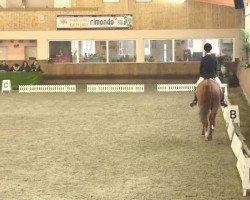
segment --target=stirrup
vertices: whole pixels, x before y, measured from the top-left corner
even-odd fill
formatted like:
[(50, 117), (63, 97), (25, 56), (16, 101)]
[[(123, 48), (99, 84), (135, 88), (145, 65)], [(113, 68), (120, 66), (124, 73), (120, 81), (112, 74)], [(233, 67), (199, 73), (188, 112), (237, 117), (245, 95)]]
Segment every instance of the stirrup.
[(191, 104), (190, 102), (190, 107), (192, 107), (196, 105), (197, 105), (197, 101), (194, 100)]

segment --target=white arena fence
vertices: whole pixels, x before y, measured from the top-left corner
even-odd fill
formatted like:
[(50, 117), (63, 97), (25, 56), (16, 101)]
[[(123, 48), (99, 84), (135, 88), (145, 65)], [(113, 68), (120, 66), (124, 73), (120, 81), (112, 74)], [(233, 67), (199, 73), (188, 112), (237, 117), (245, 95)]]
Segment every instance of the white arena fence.
[(243, 196), (246, 196), (247, 194), (247, 190), (249, 190), (250, 188), (250, 151), (245, 142), (245, 138), (244, 137), (241, 133), (239, 128), (237, 124), (232, 121), (234, 120), (230, 120), (228, 126), (228, 130), (227, 128), (229, 138), (231, 141), (231, 147), (233, 152), (237, 159), (236, 167), (237, 167), (242, 183), (243, 192)]
[(87, 84), (87, 92), (92, 92), (96, 93), (105, 92), (121, 92), (119, 93), (128, 92), (144, 92), (144, 84)]
[[(196, 84), (157, 84), (157, 91), (160, 92), (171, 92), (188, 91), (194, 91), (196, 86)], [(228, 96), (227, 84), (222, 84), (225, 89), (225, 96)]]
[(19, 93), (59, 93), (72, 92), (76, 92), (76, 85), (19, 85)]
[[(226, 122), (227, 127), (227, 131), (229, 139), (231, 142), (231, 147), (233, 152), (237, 159), (237, 161), (236, 166), (240, 176), (242, 183), (243, 192), (243, 196), (247, 196), (247, 190), (249, 190), (250, 188), (250, 151), (246, 143), (245, 144), (245, 139), (240, 130), (240, 124), (238, 120), (236, 124), (235, 119), (230, 119), (229, 114), (230, 108), (233, 107), (230, 102), (228, 98), (228, 96), (227, 85), (223, 84), (224, 87), (226, 88), (225, 93), (225, 98), (228, 103), (228, 107), (224, 108), (222, 108), (223, 116)], [(236, 114), (239, 115), (239, 113)]]
[(157, 91), (160, 92), (171, 92), (186, 91), (194, 91), (194, 90), (196, 86), (196, 84), (157, 84)]

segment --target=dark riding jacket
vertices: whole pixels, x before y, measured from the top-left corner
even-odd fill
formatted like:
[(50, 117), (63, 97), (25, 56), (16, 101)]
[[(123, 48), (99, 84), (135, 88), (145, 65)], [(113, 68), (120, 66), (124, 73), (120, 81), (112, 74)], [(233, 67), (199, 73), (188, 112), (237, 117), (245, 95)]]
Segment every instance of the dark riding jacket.
[(215, 78), (217, 75), (217, 62), (215, 57), (210, 54), (208, 54), (203, 57), (202, 58), (200, 64), (200, 76), (204, 78), (204, 79)]

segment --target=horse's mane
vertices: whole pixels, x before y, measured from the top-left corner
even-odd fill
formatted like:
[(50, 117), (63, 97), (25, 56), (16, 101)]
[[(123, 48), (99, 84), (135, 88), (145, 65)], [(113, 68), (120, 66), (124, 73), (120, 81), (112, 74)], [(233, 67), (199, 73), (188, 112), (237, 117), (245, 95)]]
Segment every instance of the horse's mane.
[(202, 123), (206, 123), (208, 119), (207, 119), (211, 108), (212, 92), (211, 84), (209, 80), (206, 80), (204, 84), (200, 86), (203, 88), (200, 90), (199, 90), (201, 94), (198, 95), (202, 98), (199, 99), (200, 111), (200, 119)]

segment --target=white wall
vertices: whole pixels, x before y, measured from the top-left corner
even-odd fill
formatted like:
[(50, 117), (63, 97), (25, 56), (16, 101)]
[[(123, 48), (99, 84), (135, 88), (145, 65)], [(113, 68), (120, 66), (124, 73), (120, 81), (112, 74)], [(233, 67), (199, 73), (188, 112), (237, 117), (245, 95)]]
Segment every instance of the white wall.
[(37, 47), (27, 46), (24, 48), (25, 56), (25, 60), (29, 60), (30, 57), (36, 58), (37, 54)]
[(0, 6), (4, 8), (6, 8), (6, 0), (0, 0)]
[(7, 60), (8, 58), (8, 48), (6, 47), (1, 46), (3, 47), (1, 47), (0, 45), (0, 60)]
[(9, 8), (19, 8), (22, 3), (22, 0), (6, 0), (6, 7)]
[(245, 7), (245, 28), (250, 28), (250, 5), (249, 5)]

